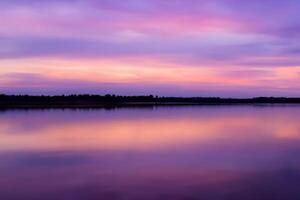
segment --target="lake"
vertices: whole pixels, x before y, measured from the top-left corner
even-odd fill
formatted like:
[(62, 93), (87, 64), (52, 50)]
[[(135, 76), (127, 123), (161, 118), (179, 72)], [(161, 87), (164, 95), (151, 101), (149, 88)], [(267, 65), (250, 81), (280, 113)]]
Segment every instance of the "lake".
[(250, 106), (184, 106), (162, 107), (105, 109), (51, 110), (12, 110), (0, 111), (0, 200), (146, 200), (270, 200), (291, 200), (300, 198), (300, 105), (282, 105)]

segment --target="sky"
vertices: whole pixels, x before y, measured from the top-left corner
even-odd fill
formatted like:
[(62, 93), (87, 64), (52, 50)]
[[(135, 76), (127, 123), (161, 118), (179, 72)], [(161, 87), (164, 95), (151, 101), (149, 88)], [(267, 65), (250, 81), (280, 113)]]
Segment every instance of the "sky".
[(37, 95), (72, 94), (79, 93), (131, 95), (190, 96), (250, 97), (257, 96), (300, 96), (300, 0), (150, 0), (0, 0), (0, 93), (13, 94), (30, 94)]

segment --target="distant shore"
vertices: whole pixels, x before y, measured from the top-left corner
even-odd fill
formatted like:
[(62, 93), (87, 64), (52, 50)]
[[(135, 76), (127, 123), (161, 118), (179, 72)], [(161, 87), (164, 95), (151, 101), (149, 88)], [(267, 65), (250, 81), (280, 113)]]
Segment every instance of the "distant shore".
[(126, 107), (149, 106), (169, 106), (192, 105), (225, 105), (248, 104), (300, 104), (300, 98), (274, 97), (266, 97), (246, 98), (242, 99), (234, 98), (205, 97), (162, 97), (150, 95), (148, 96), (127, 96), (105, 95), (104, 96), (98, 95), (90, 95), (46, 96), (15, 95), (4, 95), (0, 95), (0, 108), (5, 109), (14, 108), (12, 109), (49, 108), (103, 108)]

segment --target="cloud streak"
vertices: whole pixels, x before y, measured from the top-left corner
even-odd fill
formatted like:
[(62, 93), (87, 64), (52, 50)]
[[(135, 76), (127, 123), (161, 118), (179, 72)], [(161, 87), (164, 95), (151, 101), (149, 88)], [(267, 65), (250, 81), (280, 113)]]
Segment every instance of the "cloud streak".
[[(31, 68), (25, 66), (31, 65), (30, 60), (35, 59), (42, 63), (48, 60), (53, 62), (68, 61), (85, 71), (108, 71), (115, 66), (98, 64), (105, 61), (122, 63), (124, 70), (114, 72), (116, 77), (130, 68), (139, 68), (148, 72), (150, 67), (163, 73), (168, 68), (184, 68), (189, 77), (195, 68), (206, 72), (198, 76), (199, 81), (205, 77), (210, 77), (217, 90), (229, 77), (233, 80), (224, 90), (231, 88), (251, 91), (244, 85), (240, 85), (240, 76), (254, 78), (257, 82), (250, 84), (259, 85), (261, 80), (278, 79), (277, 83), (264, 91), (275, 91), (279, 88), (283, 78), (276, 75), (276, 70), (284, 68), (288, 70), (299, 67), (300, 42), (299, 38), (300, 32), (300, 2), (293, 0), (267, 0), (263, 1), (221, 0), (217, 1), (201, 0), (180, 0), (172, 1), (150, 0), (129, 0), (125, 2), (120, 0), (47, 0), (43, 1), (31, 0), (2, 0), (0, 4), (0, 74), (17, 73), (42, 74), (41, 80), (49, 75), (49, 67), (52, 74), (58, 74), (64, 69), (65, 65), (42, 65)], [(153, 78), (147, 81), (155, 91), (162, 93), (165, 84), (170, 85), (169, 81), (162, 83)], [(289, 83), (288, 88), (298, 88), (298, 80), (286, 75), (285, 80)], [(208, 71), (217, 69), (220, 73), (217, 78), (210, 75)], [(199, 91), (206, 86), (194, 83), (193, 87)], [(180, 86), (187, 89), (182, 82), (178, 80), (172, 87)], [(42, 84), (37, 83), (36, 93), (42, 88)], [(172, 80), (173, 75), (169, 74), (165, 80)], [(13, 62), (8, 71), (7, 61)], [(77, 79), (70, 74), (66, 79)], [(261, 95), (261, 92), (250, 92), (254, 95)], [(89, 75), (82, 81), (89, 82)], [(100, 76), (96, 83), (103, 81)], [(276, 91), (268, 94), (279, 95)], [(261, 73), (264, 69), (269, 73)], [(134, 77), (131, 82), (137, 82)], [(139, 84), (146, 84), (142, 80)], [(110, 82), (116, 81), (113, 77)]]

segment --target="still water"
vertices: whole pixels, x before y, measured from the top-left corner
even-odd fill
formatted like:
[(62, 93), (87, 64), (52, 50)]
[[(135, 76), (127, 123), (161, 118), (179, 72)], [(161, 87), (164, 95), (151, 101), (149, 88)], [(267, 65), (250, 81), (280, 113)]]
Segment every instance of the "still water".
[(207, 106), (136, 108), (128, 108), (109, 110), (16, 110), (0, 112), (0, 200), (7, 200), (178, 200), (287, 200), (300, 199), (300, 106)]

